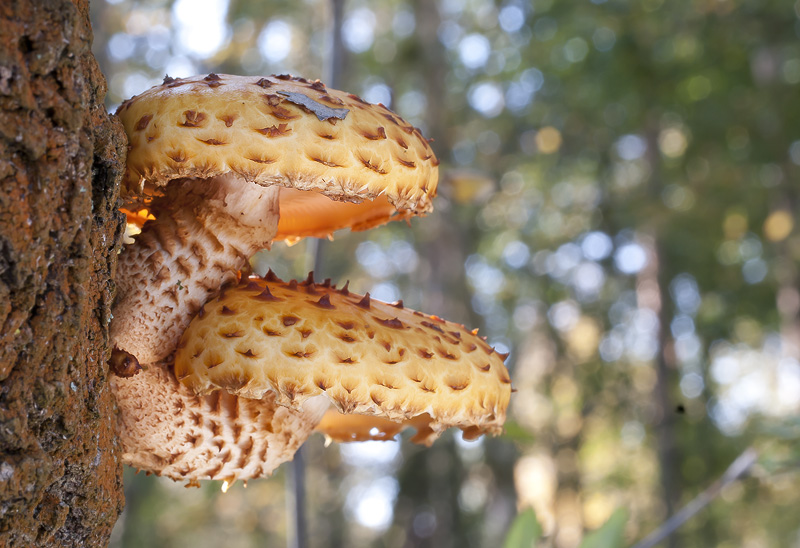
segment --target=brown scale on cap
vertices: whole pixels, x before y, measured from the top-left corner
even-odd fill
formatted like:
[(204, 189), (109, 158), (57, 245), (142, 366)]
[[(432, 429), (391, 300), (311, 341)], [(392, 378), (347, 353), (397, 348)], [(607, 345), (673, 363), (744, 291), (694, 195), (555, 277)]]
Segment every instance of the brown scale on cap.
[(146, 210), (155, 218), (144, 223), (141, 234), (120, 254), (117, 281), (118, 292), (111, 332), (113, 346), (133, 356), (142, 364), (164, 360), (173, 350), (190, 317), (222, 284), (232, 281), (255, 252), (269, 247), (273, 240), (295, 241), (307, 236), (328, 237), (341, 228), (360, 230), (431, 211), (439, 171), (427, 142), (414, 142), (407, 149), (397, 144), (402, 135), (416, 133), (415, 128), (395, 115), (387, 124), (386, 108), (308, 80), (292, 76), (248, 77), (213, 74), (177, 79), (166, 77), (163, 83), (123, 103), (117, 111), (130, 141), (122, 192), (128, 211)]
[[(226, 291), (224, 295), (207, 303), (204, 317), (196, 317), (186, 330), (175, 356), (175, 373), (184, 385), (199, 395), (223, 388), (240, 396), (258, 398), (274, 392), (280, 404), (295, 407), (308, 398), (325, 394), (340, 411), (362, 415), (373, 415), (401, 424), (391, 427), (396, 431), (412, 423), (419, 427), (414, 440), (429, 445), (445, 429), (454, 425), (471, 434), (500, 433), (511, 391), (509, 376), (500, 354), (470, 353), (463, 350), (468, 344), (484, 344), (477, 335), (460, 325), (343, 290), (330, 285), (314, 284), (320, 299), (309, 298), (305, 292), (296, 291), (298, 284), (284, 283), (271, 274), (269, 280), (251, 278)], [(323, 427), (324, 432), (339, 440), (366, 439), (361, 433), (342, 435)], [(276, 298), (266, 302), (256, 297), (267, 291)], [(384, 439), (387, 429), (380, 431), (371, 438)], [(214, 368), (208, 368), (206, 355), (213, 357)], [(313, 285), (312, 276), (299, 285)], [(242, 356), (249, 351), (259, 358)], [(235, 371), (236, 383), (228, 382)], [(292, 386), (291, 395), (282, 387)], [(236, 310), (233, 316), (223, 311)]]
[(286, 123), (280, 123), (280, 124), (262, 128), (254, 128), (254, 132), (255, 131), (267, 137), (271, 138), (287, 136), (291, 133), (291, 130)]
[(330, 294), (325, 294), (317, 301), (312, 304), (320, 308), (333, 309), (337, 308), (330, 302)]

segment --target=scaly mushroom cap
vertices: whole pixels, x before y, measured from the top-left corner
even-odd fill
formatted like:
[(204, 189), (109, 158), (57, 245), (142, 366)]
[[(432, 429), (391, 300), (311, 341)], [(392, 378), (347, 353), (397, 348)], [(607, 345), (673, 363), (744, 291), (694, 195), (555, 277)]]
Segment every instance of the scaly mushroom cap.
[[(400, 424), (412, 421), (418, 432), (414, 440), (428, 445), (450, 426), (462, 428), (469, 437), (501, 431), (511, 391), (510, 379), (502, 357), (473, 332), (460, 325), (404, 308), (401, 303), (387, 304), (331, 286), (329, 281), (316, 285), (310, 275), (307, 281), (284, 283), (271, 274), (265, 279), (250, 278), (207, 303), (185, 331), (175, 355), (175, 373), (180, 382), (196, 393), (205, 394), (220, 388), (244, 397), (259, 398), (268, 393), (276, 392), (278, 403), (295, 408), (310, 398), (324, 393), (342, 413), (378, 416)], [(325, 432), (339, 439), (354, 439), (350, 434), (337, 434), (332, 426)], [(375, 439), (385, 438), (381, 425), (376, 423)]]
[(111, 375), (111, 382), (120, 412), (118, 420), (123, 462), (139, 469), (177, 480), (187, 480), (194, 485), (198, 480), (217, 479), (232, 482), (237, 479), (250, 479), (270, 475), (281, 463), (292, 459), (297, 449), (305, 441), (330, 404), (323, 397), (308, 401), (302, 411), (276, 405), (274, 394), (268, 393), (260, 400), (241, 398), (223, 391), (217, 391), (205, 396), (197, 396), (177, 382), (173, 374), (160, 365), (149, 365), (129, 379)]
[(210, 74), (180, 79), (165, 78), (164, 83), (124, 102), (117, 111), (129, 137), (129, 149), (122, 193), (132, 208), (145, 203), (157, 189), (178, 178), (208, 178), (229, 173), (251, 183), (282, 186), (280, 207), (281, 213), (277, 239), (295, 240), (307, 236), (326, 237), (339, 228), (363, 229), (430, 211), (438, 180), (438, 162), (422, 133), (382, 105), (369, 104), (356, 96), (326, 87), (320, 82), (285, 75), (261, 77)]

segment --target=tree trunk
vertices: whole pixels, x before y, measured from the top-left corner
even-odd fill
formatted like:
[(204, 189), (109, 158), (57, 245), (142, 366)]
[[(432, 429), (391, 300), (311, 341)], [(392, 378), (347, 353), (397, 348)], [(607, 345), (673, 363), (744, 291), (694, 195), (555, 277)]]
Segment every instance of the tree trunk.
[[(666, 516), (671, 517), (679, 506), (682, 489), (682, 477), (679, 469), (680, 453), (675, 420), (675, 407), (671, 394), (673, 384), (677, 373), (672, 353), (668, 347), (672, 342), (669, 335), (670, 324), (673, 313), (669, 301), (668, 276), (665, 270), (667, 264), (662, 243), (657, 235), (662, 231), (657, 227), (652, 227), (643, 234), (642, 243), (648, 256), (648, 265), (638, 274), (637, 287), (638, 306), (651, 309), (658, 319), (657, 335), (658, 351), (655, 362), (657, 377), (653, 395), (656, 412), (655, 425), (662, 494)], [(651, 121), (647, 141), (647, 158), (652, 169), (652, 175), (649, 182), (650, 203), (656, 203), (663, 191), (662, 164), (659, 148), (657, 126)], [(670, 535), (666, 540), (666, 548), (676, 548), (679, 544), (677, 535)]]
[(108, 115), (103, 104), (107, 86), (92, 54), (88, 0), (3, 0), (0, 4), (0, 286), (0, 546), (105, 546), (123, 503), (119, 457), (114, 434), (114, 403), (107, 384), (108, 330), (114, 287), (112, 280), (123, 223), (116, 204), (126, 141), (120, 124)]

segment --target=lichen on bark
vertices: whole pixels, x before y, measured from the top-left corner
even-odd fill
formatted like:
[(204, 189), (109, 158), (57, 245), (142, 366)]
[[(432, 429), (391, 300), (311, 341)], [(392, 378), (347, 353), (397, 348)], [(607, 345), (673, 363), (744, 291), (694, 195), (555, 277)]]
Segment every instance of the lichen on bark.
[(122, 506), (121, 473), (114, 433), (114, 403), (107, 384), (108, 326), (113, 295), (113, 276), (123, 221), (117, 210), (118, 187), (126, 143), (122, 128), (106, 111), (103, 101), (107, 87), (90, 49), (92, 37), (87, 0), (7, 0), (0, 3), (0, 249), (0, 546), (105, 546)]

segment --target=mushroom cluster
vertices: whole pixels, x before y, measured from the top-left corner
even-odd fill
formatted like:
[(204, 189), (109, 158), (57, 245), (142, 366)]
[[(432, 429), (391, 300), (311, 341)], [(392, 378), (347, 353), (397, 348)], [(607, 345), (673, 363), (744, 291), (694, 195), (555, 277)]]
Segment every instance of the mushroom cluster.
[(123, 103), (117, 111), (129, 137), (129, 152), (123, 184), (124, 210), (141, 231), (119, 256), (117, 276), (118, 293), (111, 330), (114, 376), (111, 383), (120, 409), (119, 423), (124, 462), (143, 470), (194, 483), (202, 479), (247, 479), (268, 475), (282, 462), (289, 460), (315, 427), (336, 440), (387, 439), (409, 425), (416, 429), (415, 441), (429, 445), (447, 427), (460, 427), (468, 437), (501, 431), (511, 390), (504, 359), (475, 334), (462, 326), (393, 305), (378, 302), (327, 282), (283, 282), (270, 273), (265, 279), (245, 277), (251, 255), (277, 240), (294, 241), (308, 236), (330, 238), (337, 229), (363, 230), (394, 220), (430, 212), (436, 191), (439, 164), (421, 132), (384, 107), (306, 79), (288, 76), (248, 77), (212, 74), (184, 79), (165, 78), (163, 83)]

